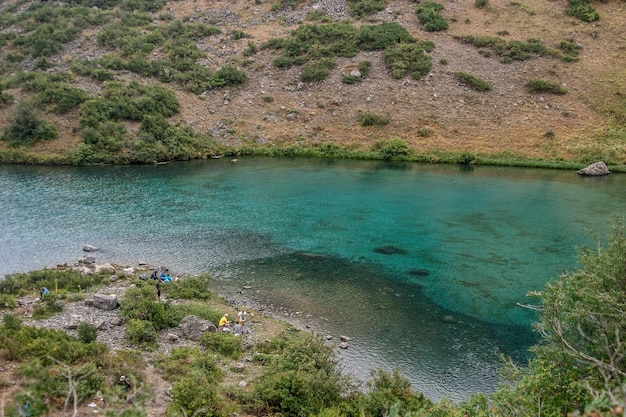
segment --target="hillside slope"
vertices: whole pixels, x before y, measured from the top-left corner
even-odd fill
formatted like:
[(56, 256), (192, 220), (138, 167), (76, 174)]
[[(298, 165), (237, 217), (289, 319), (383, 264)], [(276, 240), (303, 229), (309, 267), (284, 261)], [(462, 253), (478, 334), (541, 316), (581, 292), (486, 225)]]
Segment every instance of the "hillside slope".
[[(464, 152), (558, 160), (591, 161), (602, 158), (613, 164), (626, 164), (626, 136), (618, 118), (623, 117), (626, 88), (626, 6), (624, 2), (593, 3), (602, 18), (590, 24), (566, 15), (566, 1), (514, 0), (490, 0), (485, 8), (477, 8), (473, 0), (443, 0), (441, 13), (449, 24), (447, 31), (427, 32), (415, 13), (417, 3), (407, 0), (391, 0), (384, 11), (362, 20), (350, 16), (346, 0), (303, 1), (295, 8), (280, 8), (268, 0), (181, 0), (169, 2), (151, 16), (165, 15), (187, 22), (218, 26), (222, 33), (196, 39), (203, 54), (197, 61), (213, 70), (232, 64), (246, 72), (247, 80), (243, 85), (210, 89), (198, 95), (175, 84), (167, 84), (180, 102), (179, 112), (169, 119), (178, 126), (188, 126), (228, 146), (309, 145), (331, 142), (357, 149), (369, 149), (379, 140), (399, 137), (419, 152)], [(312, 11), (338, 22), (344, 19), (357, 26), (385, 22), (399, 22), (416, 39), (434, 41), (431, 71), (423, 78), (393, 78), (384, 64), (384, 51), (361, 51), (354, 57), (335, 57), (336, 65), (322, 82), (300, 82), (302, 65), (280, 70), (272, 64), (278, 52), (258, 47), (271, 39), (285, 37), (300, 25), (308, 23)], [(549, 56), (533, 56), (526, 60), (501, 63), (497, 55), (457, 39), (466, 35), (500, 37), (506, 41), (536, 39), (556, 51), (563, 40), (579, 46), (577, 60), (571, 63)], [(79, 38), (65, 44), (62, 51), (47, 58), (53, 71), (68, 70), (77, 59), (95, 59), (110, 51), (97, 45), (98, 26), (84, 30)], [(60, 138), (33, 146), (34, 152), (66, 154), (83, 140), (78, 122), (78, 108), (60, 115), (47, 111), (44, 117), (57, 126)], [(531, 79), (545, 80), (565, 87), (567, 94), (531, 93), (526, 83)], [(477, 92), (454, 76), (459, 70), (485, 80), (492, 86), (488, 92)], [(349, 85), (341, 80), (365, 60), (371, 63), (371, 71), (362, 81)], [(96, 96), (102, 92), (101, 84), (90, 77), (76, 76), (72, 84)], [(362, 127), (358, 116), (366, 112), (391, 118), (385, 127)], [(7, 127), (16, 102), (2, 107), (0, 127)], [(118, 70), (116, 80), (143, 79), (135, 73)], [(31, 70), (36, 60), (29, 56), (18, 64), (25, 71)], [(16, 98), (29, 93), (12, 86), (6, 91)], [(0, 9), (8, 10), (16, 0), (3, 0)], [(243, 56), (252, 43), (259, 52)], [(154, 60), (164, 53), (157, 49), (150, 55)], [(138, 128), (136, 123), (127, 122), (128, 131)], [(12, 26), (3, 24), (5, 34)], [(4, 60), (11, 50), (5, 47)], [(24, 2), (22, 11), (31, 3)]]

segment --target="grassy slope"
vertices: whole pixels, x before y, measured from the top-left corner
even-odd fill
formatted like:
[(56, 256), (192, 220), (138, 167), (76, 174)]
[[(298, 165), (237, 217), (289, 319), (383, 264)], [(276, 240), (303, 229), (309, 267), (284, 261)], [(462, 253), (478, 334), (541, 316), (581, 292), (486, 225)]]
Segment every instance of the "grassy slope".
[[(298, 82), (300, 67), (280, 71), (271, 65), (276, 53), (261, 50), (245, 68), (249, 81), (242, 87), (208, 91), (202, 98), (171, 84), (181, 104), (180, 112), (172, 118), (174, 122), (202, 133), (210, 132), (224, 145), (310, 145), (332, 142), (358, 149), (368, 149), (379, 139), (402, 138), (420, 153), (461, 152), (502, 156), (513, 155), (529, 158), (586, 162), (603, 159), (614, 165), (626, 165), (625, 134), (612, 120), (611, 115), (623, 113), (626, 75), (623, 66), (626, 48), (626, 9), (623, 2), (594, 3), (602, 18), (597, 23), (585, 23), (564, 14), (566, 2), (491, 0), (486, 8), (478, 9), (471, 0), (443, 1), (443, 14), (451, 25), (446, 32), (425, 32), (415, 14), (416, 3), (406, 0), (389, 1), (388, 11), (382, 12), (368, 22), (398, 21), (416, 38), (434, 40), (432, 73), (420, 80), (394, 79), (384, 70), (381, 52), (361, 53), (353, 58), (339, 58), (329, 77), (321, 83), (303, 84)], [(190, 0), (169, 3), (161, 10), (178, 18), (218, 25), (223, 33), (198, 42), (207, 55), (200, 60), (213, 68), (229, 63), (242, 64), (242, 53), (249, 41), (259, 45), (267, 39), (285, 36), (304, 20), (312, 2), (305, 2), (298, 10), (272, 12), (272, 2)], [(503, 32), (506, 40), (540, 39), (547, 47), (556, 48), (562, 40), (570, 39), (581, 46), (580, 62), (566, 63), (546, 56), (502, 65), (495, 56), (484, 57), (476, 48), (453, 39), (455, 35), (496, 35)], [(42, 154), (66, 154), (82, 141), (76, 130), (78, 110), (62, 116), (46, 113), (45, 118), (55, 123), (60, 133), (58, 140), (36, 145), (32, 151)], [(51, 60), (57, 62), (56, 68), (67, 68), (69, 62), (88, 51), (98, 56), (94, 30), (90, 30)], [(531, 78), (539, 78), (565, 85), (569, 93), (562, 96), (529, 93), (525, 83)], [(488, 93), (478, 93), (458, 83), (454, 76), (455, 71), (464, 71), (487, 80), (493, 87)], [(361, 83), (346, 85), (340, 82), (342, 75), (363, 60), (372, 61), (371, 75)], [(392, 122), (383, 128), (364, 128), (358, 125), (358, 116), (362, 111), (391, 116)], [(78, 77), (75, 84), (95, 95), (98, 91), (98, 83)], [(5, 126), (15, 105), (2, 107), (0, 127)], [(233, 30), (242, 30), (251, 37), (236, 40), (228, 34)], [(119, 73), (117, 79), (138, 78), (133, 74)], [(10, 93), (17, 97), (24, 93), (13, 88)], [(295, 109), (298, 116), (294, 119), (286, 116)]]

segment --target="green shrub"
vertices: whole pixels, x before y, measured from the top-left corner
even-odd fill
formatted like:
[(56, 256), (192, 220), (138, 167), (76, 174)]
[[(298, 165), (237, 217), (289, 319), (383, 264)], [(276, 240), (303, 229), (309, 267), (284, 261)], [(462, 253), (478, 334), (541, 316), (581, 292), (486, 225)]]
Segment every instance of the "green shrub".
[(209, 299), (212, 295), (209, 289), (211, 278), (209, 274), (202, 274), (194, 277), (188, 277), (168, 283), (168, 298), (174, 299), (203, 300)]
[(255, 43), (251, 41), (248, 41), (247, 46), (244, 50), (243, 52), (243, 56), (245, 57), (249, 57), (256, 54), (258, 51), (258, 49)]
[(166, 0), (125, 0), (121, 5), (121, 10), (132, 11), (138, 10), (140, 11), (149, 12), (153, 13), (158, 11), (162, 7), (166, 4)]
[(159, 302), (156, 296), (156, 290), (153, 285), (146, 284), (138, 288), (131, 288), (126, 291), (123, 298), (120, 301), (120, 315), (125, 321), (138, 320), (150, 322), (157, 331), (177, 325), (180, 319), (174, 316), (172, 307), (169, 303)]
[(371, 62), (369, 61), (360, 61), (358, 65), (358, 69), (361, 73), (361, 78), (365, 78), (369, 75), (371, 68)]
[(214, 75), (214, 79), (216, 80), (216, 85), (223, 86), (235, 86), (240, 85), (245, 83), (247, 79), (245, 72), (240, 70), (233, 66), (227, 65), (217, 70)]
[(29, 293), (38, 293), (42, 286), (51, 289), (55, 288), (62, 292), (79, 292), (101, 283), (106, 274), (84, 275), (78, 271), (71, 269), (57, 270), (59, 269), (44, 269), (27, 273), (19, 273), (6, 275), (4, 279), (0, 280), (0, 293), (12, 294), (20, 296)]
[(12, 103), (14, 99), (14, 97), (10, 94), (0, 90), (0, 105), (8, 105)]
[(533, 93), (551, 93), (559, 95), (563, 95), (567, 93), (567, 89), (562, 86), (562, 85), (544, 80), (538, 79), (530, 79), (527, 83), (529, 90)]
[(431, 32), (436, 31), (448, 30), (448, 24), (444, 17), (439, 13), (443, 8), (442, 4), (430, 1), (426, 1), (417, 8), (417, 14), (420, 21), (424, 26), (426, 30)]
[(273, 60), (273, 65), (278, 68), (284, 68), (284, 69), (292, 67), (295, 63), (295, 61), (293, 58), (283, 55), (281, 55)]
[(324, 80), (329, 74), (329, 70), (335, 67), (337, 65), (333, 59), (326, 58), (306, 64), (302, 68), (300, 76), (300, 80), (303, 82), (318, 82)]
[(77, 335), (78, 339), (84, 343), (90, 343), (96, 340), (97, 334), (97, 328), (93, 325), (85, 322), (81, 322), (77, 328)]
[(408, 415), (411, 411), (418, 410), (422, 410), (433, 405), (433, 402), (420, 393), (412, 389), (409, 380), (396, 369), (391, 374), (380, 369), (376, 371), (372, 371), (372, 377), (367, 384), (369, 389), (364, 401), (364, 410), (366, 415), (383, 415), (389, 410), (393, 409), (399, 415)]
[(58, 134), (56, 127), (49, 123), (39, 119), (32, 103), (25, 100), (20, 100), (17, 105), (16, 111), (10, 119), (8, 126), (6, 126), (0, 139), (7, 142), (11, 146), (31, 146), (36, 143), (43, 140), (51, 140), (56, 138)]
[(130, 341), (134, 343), (141, 344), (146, 344), (154, 343), (157, 339), (157, 333), (154, 325), (151, 321), (136, 319), (130, 319), (125, 326), (127, 335)]
[(386, 160), (401, 159), (408, 157), (413, 153), (412, 149), (409, 146), (404, 140), (398, 138), (394, 138), (384, 141), (379, 141), (374, 144), (373, 149), (376, 152), (378, 152), (382, 159)]
[(487, 7), (489, 0), (475, 0), (475, 7), (478, 8), (482, 8), (480, 9)]
[(254, 391), (253, 397), (258, 409), (289, 416), (307, 416), (314, 415), (324, 408), (337, 404), (346, 383), (333, 363), (330, 349), (323, 346), (320, 340), (308, 335), (302, 335), (296, 334), (289, 339), (280, 353), (272, 358), (266, 357), (269, 361), (265, 371), (260, 377)]
[(250, 36), (246, 34), (246, 33), (240, 30), (232, 30), (230, 33), (230, 34), (234, 40), (239, 40)]
[(11, 310), (17, 305), (16, 302), (15, 297), (11, 294), (4, 294), (0, 293), (0, 309), (4, 309)]
[(465, 84), (476, 91), (483, 92), (491, 90), (491, 85), (486, 81), (480, 78), (464, 72), (459, 71), (455, 73), (455, 76), (460, 82)]
[(393, 22), (388, 22), (377, 25), (364, 25), (360, 27), (356, 36), (356, 44), (359, 49), (367, 51), (376, 50), (383, 50), (398, 43), (409, 43), (414, 41), (414, 40), (407, 30), (400, 24)]
[(169, 355), (161, 355), (155, 363), (155, 366), (159, 368), (168, 379), (174, 381), (191, 373), (200, 374), (208, 382), (219, 382), (223, 377), (223, 373), (216, 358), (212, 356), (208, 355), (197, 347), (178, 347), (173, 349)]
[(569, 40), (564, 40), (559, 43), (559, 49), (560, 49), (568, 56), (575, 57), (578, 55), (581, 48), (573, 39), (567, 39)]
[(381, 116), (374, 113), (368, 112), (364, 112), (359, 115), (359, 122), (362, 127), (377, 126), (384, 126), (390, 123), (391, 119), (389, 116)]
[(184, 377), (175, 382), (172, 388), (172, 400), (168, 407), (168, 415), (180, 415), (202, 417), (225, 417), (230, 414), (226, 413), (223, 401), (218, 393), (216, 385), (209, 380), (192, 374)]
[(243, 353), (243, 349), (242, 338), (234, 335), (231, 333), (205, 333), (202, 335), (201, 342), (202, 346), (209, 350), (234, 359), (239, 359)]
[(45, 104), (55, 104), (52, 110), (57, 113), (65, 113), (78, 106), (85, 101), (90, 98), (89, 94), (78, 88), (72, 87), (64, 83), (54, 82), (56, 83), (49, 83), (48, 87), (38, 93), (36, 99), (38, 103)]
[(3, 326), (8, 330), (14, 332), (19, 331), (22, 325), (22, 322), (20, 318), (12, 314), (5, 314), (2, 319), (3, 323)]
[(460, 155), (457, 160), (457, 164), (464, 165), (469, 165), (473, 163), (476, 159), (476, 158), (473, 154), (466, 152)]
[(42, 300), (33, 307), (32, 314), (33, 317), (39, 319), (44, 319), (49, 318), (64, 310), (63, 309), (63, 305), (58, 296), (53, 294), (48, 294), (44, 300)]
[(376, 13), (385, 9), (387, 2), (386, 0), (348, 0), (348, 6), (351, 14), (355, 16), (362, 17), (370, 16)]
[(433, 43), (429, 41), (425, 41), (409, 44), (400, 44), (386, 50), (384, 58), (386, 67), (391, 72), (393, 77), (398, 79), (403, 77), (410, 73), (413, 79), (419, 79), (430, 71), (432, 63), (430, 56), (426, 52), (432, 51), (434, 47)]
[(567, 15), (575, 17), (585, 22), (591, 22), (599, 20), (600, 16), (598, 12), (590, 5), (588, 0), (570, 0), (566, 12)]
[(361, 77), (352, 75), (344, 75), (341, 80), (342, 83), (347, 84), (354, 84), (357, 82), (361, 81), (362, 79)]

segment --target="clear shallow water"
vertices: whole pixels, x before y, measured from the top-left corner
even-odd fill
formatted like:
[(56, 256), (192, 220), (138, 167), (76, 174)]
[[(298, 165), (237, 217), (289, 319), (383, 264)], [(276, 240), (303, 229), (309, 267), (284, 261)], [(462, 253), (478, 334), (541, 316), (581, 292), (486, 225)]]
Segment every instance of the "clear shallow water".
[(88, 168), (0, 167), (0, 275), (78, 260), (84, 243), (99, 246), (98, 262), (167, 264), (175, 272), (210, 271), (224, 294), (250, 284), (249, 297), (295, 311), (335, 333), (354, 338), (342, 361), (347, 370), (366, 377), (369, 366), (399, 367), (420, 390), (435, 399), (447, 396), (457, 400), (495, 387), (499, 350), (523, 362), (526, 348), (534, 341), (529, 325), (533, 315), (515, 304), (530, 302), (524, 294), (576, 265), (576, 246), (591, 243), (589, 229), (606, 237), (610, 220), (626, 211), (626, 176), (614, 175), (599, 179), (580, 178), (573, 172), (485, 167), (430, 166), (373, 162), (240, 158), (236, 164), (224, 159), (161, 166)]

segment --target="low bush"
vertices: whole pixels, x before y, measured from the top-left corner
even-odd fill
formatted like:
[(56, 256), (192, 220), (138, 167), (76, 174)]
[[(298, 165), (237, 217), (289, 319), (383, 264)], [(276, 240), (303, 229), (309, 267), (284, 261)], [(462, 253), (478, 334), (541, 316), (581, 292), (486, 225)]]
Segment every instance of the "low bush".
[(12, 314), (5, 314), (2, 318), (2, 322), (5, 329), (9, 331), (14, 332), (19, 331), (22, 325), (22, 320), (18, 317)]
[(201, 339), (202, 346), (211, 351), (233, 359), (239, 359), (243, 353), (243, 347), (242, 338), (234, 335), (230, 332), (226, 333), (204, 333)]
[(426, 1), (417, 8), (417, 14), (420, 21), (424, 26), (426, 30), (430, 32), (448, 30), (448, 23), (440, 12), (443, 8), (442, 4), (430, 1)]
[(574, 17), (585, 22), (591, 22), (599, 20), (600, 16), (598, 12), (589, 4), (589, 0), (569, 0), (568, 6), (566, 10), (566, 14)]
[(31, 102), (22, 99), (18, 102), (17, 107), (7, 126), (6, 126), (0, 139), (6, 142), (11, 146), (31, 146), (40, 141), (51, 140), (57, 138), (58, 132), (55, 126), (47, 122), (40, 119)]
[(168, 415), (178, 415), (202, 417), (225, 417), (229, 415), (226, 411), (222, 400), (218, 392), (217, 387), (212, 381), (206, 378), (199, 377), (192, 373), (191, 375), (185, 376), (174, 383), (172, 387), (172, 400), (168, 407)]
[(474, 90), (480, 92), (485, 92), (491, 90), (491, 85), (485, 80), (467, 73), (461, 71), (455, 72), (455, 76), (460, 82), (465, 84)]
[(81, 322), (77, 328), (77, 335), (78, 339), (84, 343), (90, 343), (96, 340), (97, 334), (97, 328), (93, 325), (89, 323), (85, 322)]
[(240, 70), (235, 67), (231, 65), (227, 65), (220, 68), (214, 73), (215, 86), (235, 86), (243, 84), (247, 81), (247, 77), (245, 72)]
[(157, 338), (157, 333), (154, 325), (151, 321), (136, 319), (131, 319), (126, 323), (125, 330), (126, 328), (126, 333), (130, 341), (137, 344), (150, 344), (156, 342)]
[[(389, 410), (394, 409), (397, 415), (408, 415), (411, 411), (418, 410), (424, 410), (433, 405), (433, 402), (420, 393), (412, 389), (410, 381), (397, 370), (389, 373), (380, 369), (372, 372), (372, 377), (368, 382), (368, 395), (363, 398), (363, 408), (366, 415), (385, 415)], [(433, 415), (424, 413), (424, 415)]]
[(348, 5), (350, 13), (355, 16), (360, 17), (365, 17), (370, 16), (376, 13), (385, 9), (387, 2), (386, 0), (348, 0)]
[(140, 287), (128, 289), (120, 301), (120, 316), (127, 322), (134, 320), (140, 320), (150, 322), (156, 330), (160, 330), (175, 326), (177, 325), (180, 319), (175, 316), (171, 304), (157, 301), (156, 290), (153, 285), (146, 284)]
[(106, 274), (83, 275), (78, 271), (71, 269), (57, 270), (59, 269), (45, 269), (26, 273), (18, 273), (6, 275), (4, 279), (0, 280), (0, 293), (9, 294), (20, 296), (29, 293), (39, 293), (41, 287), (48, 287), (50, 290), (55, 289), (62, 293), (69, 292), (78, 292), (101, 283)]
[(4, 294), (0, 293), (0, 309), (12, 310), (17, 304), (15, 298), (12, 294)]
[(178, 347), (173, 349), (169, 355), (160, 355), (154, 365), (163, 372), (167, 379), (173, 382), (180, 378), (193, 373), (197, 375), (201, 374), (203, 379), (211, 383), (221, 381), (223, 377), (223, 372), (219, 366), (219, 364), (215, 357), (208, 355), (197, 347)]
[(168, 283), (168, 298), (174, 299), (203, 300), (209, 299), (212, 295), (209, 289), (211, 278), (210, 274), (200, 274), (202, 275), (186, 277), (182, 279)]
[(329, 74), (329, 70), (335, 67), (337, 65), (333, 59), (326, 58), (306, 64), (302, 68), (300, 76), (300, 80), (303, 82), (316, 82), (323, 81)]
[(395, 138), (384, 141), (379, 141), (374, 144), (373, 150), (379, 154), (382, 159), (386, 160), (403, 159), (407, 158), (411, 156), (413, 152), (409, 145), (403, 140), (399, 138)]
[(61, 300), (58, 296), (53, 294), (49, 294), (42, 300), (33, 307), (32, 314), (33, 318), (40, 319), (44, 319), (49, 318), (63, 311), (63, 304)]
[(269, 361), (264, 373), (260, 376), (254, 389), (253, 397), (258, 411), (263, 410), (283, 415), (300, 416), (316, 415), (322, 409), (338, 404), (346, 382), (332, 362), (331, 350), (325, 347), (320, 340), (310, 335), (295, 334), (286, 340), (286, 345), (272, 358), (266, 357)]
[(531, 79), (526, 83), (531, 93), (550, 93), (559, 95), (563, 95), (567, 93), (567, 89), (559, 84), (540, 79)]
[(377, 25), (364, 25), (360, 27), (356, 36), (356, 46), (361, 50), (369, 51), (374, 50), (383, 50), (398, 43), (409, 43), (415, 40), (403, 26), (395, 22), (387, 22)]
[(390, 123), (391, 119), (389, 116), (382, 116), (374, 113), (368, 112), (364, 112), (359, 115), (359, 122), (362, 127), (379, 126), (384, 126)]
[(418, 43), (404, 44), (400, 44), (386, 50), (384, 58), (386, 67), (391, 73), (394, 78), (399, 79), (404, 77), (408, 74), (411, 74), (412, 78), (417, 79), (421, 78), (429, 72), (432, 65), (432, 61), (430, 57), (426, 52), (431, 52), (434, 48), (434, 43), (427, 41), (416, 42)]

